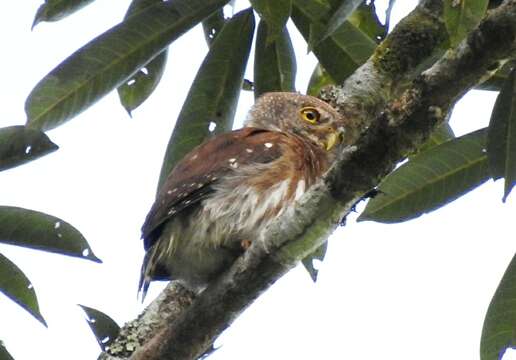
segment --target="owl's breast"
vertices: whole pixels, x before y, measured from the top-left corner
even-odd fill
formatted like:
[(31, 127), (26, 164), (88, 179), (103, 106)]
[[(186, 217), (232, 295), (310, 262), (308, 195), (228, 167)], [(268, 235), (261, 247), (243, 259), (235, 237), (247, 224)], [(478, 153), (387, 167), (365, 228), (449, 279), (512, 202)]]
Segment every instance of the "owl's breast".
[(276, 163), (248, 165), (228, 176), (214, 187), (214, 192), (202, 202), (199, 219), (202, 224), (199, 230), (208, 234), (205, 238), (214, 246), (226, 246), (231, 247), (238, 246), (242, 240), (253, 241), (258, 238), (261, 231), (290, 207), (305, 193), (307, 186), (307, 179), (303, 176), (294, 176), (295, 164), (291, 163), (284, 167), (280, 161)]
[[(239, 186), (227, 191), (220, 191), (213, 198), (209, 199), (205, 202), (205, 208), (214, 218), (219, 219), (227, 218), (230, 219), (228, 227), (234, 228), (236, 232), (251, 236), (257, 232), (269, 222), (284, 212), (285, 208), (291, 205), (294, 199), (291, 195), (292, 181), (288, 178), (273, 185), (265, 191), (260, 188), (252, 186)], [(298, 195), (304, 192), (304, 182), (300, 181), (298, 185)]]

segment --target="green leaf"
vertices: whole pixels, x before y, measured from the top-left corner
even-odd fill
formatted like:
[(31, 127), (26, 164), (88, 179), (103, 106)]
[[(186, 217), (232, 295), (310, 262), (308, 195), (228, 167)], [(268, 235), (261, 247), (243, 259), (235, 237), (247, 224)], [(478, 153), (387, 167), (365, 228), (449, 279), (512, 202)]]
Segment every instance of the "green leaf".
[(58, 146), (51, 141), (46, 134), (38, 130), (26, 128), (25, 126), (9, 126), (11, 127), (0, 128), (0, 171), (18, 166), (41, 157), (57, 150)]
[(379, 21), (374, 3), (373, 1), (369, 4), (363, 3), (350, 15), (348, 19), (352, 24), (358, 28), (374, 41), (378, 43), (386, 37), (387, 33), (387, 27), (381, 24), (380, 19)]
[(231, 130), (245, 70), (251, 46), (255, 26), (253, 13), (251, 8), (238, 13), (227, 22), (213, 43), (200, 68), (195, 78), (179, 115), (174, 130), (167, 147), (158, 185), (158, 189), (165, 180), (174, 165), (192, 149), (210, 136)]
[(0, 242), (19, 246), (57, 253), (89, 260), (96, 262), (102, 262), (94, 254), (83, 235), (68, 223), (56, 217), (35, 211), (16, 207), (4, 206), (0, 206)]
[(32, 27), (33, 29), (39, 22), (46, 21), (57, 21), (79, 10), (89, 4), (95, 0), (45, 0), (45, 3), (40, 6), (37, 11), (35, 18), (33, 22)]
[(327, 24), (332, 15), (334, 11), (340, 4), (340, 0), (292, 0), (292, 10), (296, 7), (306, 15), (311, 21), (316, 22), (320, 22), (323, 24)]
[(455, 135), (449, 123), (444, 123), (437, 127), (431, 134), (429, 139), (418, 149), (418, 153), (426, 151), (436, 146), (455, 138)]
[(292, 0), (250, 0), (251, 3), (254, 9), (267, 24), (269, 29), (266, 40), (267, 44), (269, 44), (280, 37), (291, 13)]
[(25, 107), (28, 118), (27, 122), (31, 127), (46, 130), (57, 127), (82, 111), (109, 92), (123, 83), (139, 69), (144, 66), (172, 42), (207, 16), (227, 3), (230, 0), (178, 0), (157, 3), (127, 19), (90, 42), (70, 56), (41, 80), (32, 91), (26, 102)]
[(110, 317), (104, 313), (98, 310), (82, 305), (78, 305), (83, 309), (86, 314), (86, 319), (99, 345), (103, 351), (116, 339), (120, 331), (120, 328), (116, 322)]
[(209, 47), (211, 46), (216, 37), (223, 27), (226, 21), (223, 10), (221, 9), (212, 14), (203, 21), (202, 23), (205, 39)]
[[(159, 83), (164, 72), (167, 59), (167, 50), (163, 50), (162, 52), (140, 69), (126, 82), (117, 88), (118, 94), (122, 105), (130, 116), (132, 111), (142, 104), (152, 93)], [(133, 0), (126, 14), (125, 18), (132, 16), (163, 0)]]
[(48, 326), (40, 312), (36, 294), (32, 284), (22, 271), (12, 262), (10, 260), (0, 253), (0, 291), (27, 311), (45, 326)]
[(319, 270), (315, 268), (314, 263), (315, 261), (322, 262), (324, 259), (327, 249), (327, 241), (314, 251), (314, 252), (303, 259), (302, 262), (303, 265), (308, 272), (313, 282), (317, 281), (318, 272)]
[(125, 110), (131, 115), (132, 111), (142, 104), (153, 92), (159, 83), (164, 72), (167, 59), (168, 50), (164, 50), (145, 66), (139, 70), (126, 82), (117, 89), (120, 101)]
[(323, 88), (330, 85), (335, 85), (335, 82), (324, 68), (318, 63), (315, 68), (310, 78), (307, 90), (307, 94), (313, 96), (317, 97), (322, 89)]
[(295, 91), (296, 61), (294, 50), (287, 29), (283, 28), (280, 36), (271, 42), (267, 42), (269, 25), (262, 20), (259, 24), (258, 29), (255, 48), (254, 69), (254, 93), (256, 98), (266, 92), (277, 91)]
[(505, 181), (503, 201), (505, 201), (511, 190), (516, 182), (516, 80), (516, 70), (512, 70), (502, 89), (497, 98), (491, 117), (488, 131), (487, 144), (487, 153), (491, 175), (495, 179), (504, 177)]
[(368, 202), (365, 210), (359, 217), (359, 221), (370, 220), (387, 223), (393, 223), (409, 220), (436, 209), (456, 199), (489, 179), (485, 149), (486, 130), (482, 129), (434, 147), (416, 156), (386, 177), (379, 185), (379, 194)]
[(0, 359), (3, 360), (14, 360), (12, 356), (9, 353), (5, 347), (2, 341), (0, 339)]
[(480, 90), (497, 91), (501, 91), (502, 87), (509, 76), (511, 72), (512, 68), (516, 66), (516, 61), (508, 61), (497, 70), (487, 79), (474, 88)]
[(460, 41), (465, 38), (468, 32), (478, 25), (478, 24), (484, 16), (487, 10), (488, 0), (444, 0), (444, 20), (450, 39), (450, 43), (452, 47), (456, 46)]
[(508, 347), (516, 348), (516, 254), (509, 265), (491, 301), (486, 314), (483, 327), (480, 346), (481, 360), (500, 360)]
[(326, 26), (326, 30), (324, 30), (321, 40), (323, 40), (328, 37), (332, 35), (339, 29), (355, 10), (364, 0), (343, 0), (339, 6), (335, 11)]
[[(329, 74), (337, 83), (341, 83), (371, 56), (376, 47), (376, 43), (360, 30), (348, 21), (346, 21), (329, 37), (320, 42), (313, 47), (313, 51), (319, 61)], [(331, 8), (329, 4), (324, 5), (316, 0), (294, 0), (292, 11), (292, 18), (295, 24), (307, 42), (310, 43), (314, 39), (320, 38), (318, 34), (322, 34), (325, 27), (324, 20)]]

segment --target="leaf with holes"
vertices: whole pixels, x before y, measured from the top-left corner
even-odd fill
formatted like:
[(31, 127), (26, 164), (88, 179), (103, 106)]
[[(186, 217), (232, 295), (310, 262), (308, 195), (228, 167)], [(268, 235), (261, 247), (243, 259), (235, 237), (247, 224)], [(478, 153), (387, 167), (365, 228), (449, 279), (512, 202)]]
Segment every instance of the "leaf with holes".
[(516, 182), (516, 79), (516, 70), (512, 70), (496, 100), (489, 124), (487, 142), (487, 152), (490, 172), (494, 179), (504, 178), (505, 182), (503, 199), (504, 203)]
[[(371, 56), (376, 47), (376, 43), (358, 28), (348, 21), (346, 21), (330, 36), (317, 44), (312, 49), (319, 61), (329, 74), (337, 83), (341, 83)], [(315, 0), (294, 0), (292, 10), (292, 18), (295, 24), (307, 42), (311, 44), (313, 39), (320, 38), (319, 34), (323, 33), (325, 26), (324, 20), (331, 8), (329, 4), (324, 5)]]
[[(133, 75), (123, 84), (116, 89), (121, 103), (130, 116), (132, 111), (142, 104), (152, 93), (159, 83), (164, 72), (167, 58), (168, 49), (161, 52)], [(139, 12), (157, 3), (162, 2), (162, 0), (133, 0), (126, 14), (125, 18), (135, 15)]]
[(94, 254), (83, 235), (68, 223), (56, 217), (39, 212), (22, 208), (6, 206), (0, 206), (0, 242), (3, 243), (61, 254), (80, 258), (97, 262), (102, 262)]
[(86, 314), (86, 319), (99, 345), (103, 352), (114, 341), (120, 332), (120, 328), (116, 322), (110, 317), (104, 313), (98, 310), (83, 305), (79, 305), (83, 310)]
[(379, 194), (368, 202), (365, 210), (359, 217), (359, 221), (370, 220), (387, 223), (393, 223), (409, 220), (434, 210), (456, 199), (489, 179), (485, 149), (486, 130), (482, 129), (436, 146), (416, 156), (386, 177), (379, 185)]
[(46, 130), (55, 128), (87, 108), (109, 92), (122, 84), (139, 69), (144, 66), (173, 41), (213, 12), (226, 4), (230, 0), (178, 0), (157, 3), (137, 13), (93, 40), (70, 56), (41, 80), (32, 91), (24, 105), (28, 117), (27, 122), (30, 127)]
[(467, 33), (479, 24), (486, 12), (489, 0), (444, 0), (444, 20), (449, 36), (451, 46), (455, 46), (466, 37)]
[(509, 265), (492, 299), (485, 316), (480, 345), (481, 360), (497, 360), (502, 359), (503, 355), (508, 348), (516, 348), (516, 254)]
[(227, 22), (213, 43), (200, 68), (194, 80), (180, 113), (168, 145), (161, 171), (158, 189), (164, 181), (175, 164), (192, 149), (210, 136), (231, 130), (245, 70), (252, 42), (254, 30), (254, 18), (252, 10), (248, 9), (237, 14)]
[(9, 126), (11, 127), (0, 128), (0, 171), (15, 167), (39, 158), (57, 150), (58, 146), (51, 141), (46, 134), (38, 130), (26, 128), (25, 126)]
[(314, 283), (315, 281), (316, 283), (319, 269), (314, 266), (315, 261), (319, 262), (323, 262), (327, 249), (328, 244), (326, 240), (319, 248), (317, 248), (314, 252), (303, 259), (302, 262), (303, 265), (308, 272)]
[(2, 341), (0, 339), (0, 359), (5, 360), (14, 360), (13, 358), (9, 353), (5, 347)]
[(268, 28), (266, 43), (269, 44), (281, 37), (286, 24), (291, 13), (292, 0), (250, 0), (251, 3), (254, 9), (267, 24)]
[(283, 27), (281, 35), (271, 42), (267, 42), (268, 35), (268, 24), (262, 20), (259, 24), (258, 29), (255, 48), (254, 69), (254, 93), (256, 98), (266, 92), (277, 91), (295, 91), (296, 62), (294, 50), (287, 29)]
[(6, 257), (0, 254), (0, 291), (27, 311), (45, 326), (47, 325), (40, 311), (35, 291), (30, 281), (18, 267)]
[(387, 27), (382, 24), (379, 19), (377, 15), (376, 8), (373, 1), (369, 4), (363, 3), (350, 15), (348, 19), (352, 24), (358, 28), (367, 35), (371, 39), (378, 43), (386, 37), (387, 33)]
[(32, 27), (33, 28), (39, 23), (43, 21), (57, 21), (81, 9), (87, 5), (93, 2), (95, 0), (46, 0), (38, 9), (35, 18), (33, 22)]
[(137, 72), (125, 83), (117, 88), (118, 93), (121, 104), (131, 117), (131, 115), (133, 110), (140, 106), (153, 92), (159, 84), (165, 69), (168, 51), (166, 50), (162, 52)]
[(226, 21), (223, 10), (221, 9), (212, 14), (203, 21), (202, 23), (205, 39), (208, 45), (208, 46), (212, 46), (211, 45), (220, 31), (223, 27)]
[(314, 41), (313, 44), (317, 44), (319, 41), (323, 40), (332, 35), (339, 29), (355, 10), (364, 0), (343, 0), (337, 9), (333, 13), (330, 19), (327, 24), (322, 36), (320, 40)]
[(330, 85), (334, 85), (335, 82), (324, 68), (318, 63), (315, 68), (310, 78), (307, 90), (307, 94), (313, 96), (318, 96), (323, 88)]

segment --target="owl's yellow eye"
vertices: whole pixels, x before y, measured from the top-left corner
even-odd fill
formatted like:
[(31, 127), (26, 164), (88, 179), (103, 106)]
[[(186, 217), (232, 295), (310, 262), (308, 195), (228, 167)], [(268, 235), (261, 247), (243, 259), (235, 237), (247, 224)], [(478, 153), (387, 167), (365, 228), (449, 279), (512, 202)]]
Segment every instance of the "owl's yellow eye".
[(320, 118), (320, 114), (318, 110), (312, 107), (305, 107), (300, 110), (300, 115), (302, 119), (312, 124), (314, 124), (318, 122)]

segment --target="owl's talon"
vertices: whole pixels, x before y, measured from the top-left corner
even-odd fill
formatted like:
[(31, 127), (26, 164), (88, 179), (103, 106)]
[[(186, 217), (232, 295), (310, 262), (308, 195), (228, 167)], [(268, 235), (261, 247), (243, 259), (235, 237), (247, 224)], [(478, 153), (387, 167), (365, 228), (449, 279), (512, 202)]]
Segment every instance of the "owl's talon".
[(253, 243), (249, 240), (242, 240), (241, 242), (241, 246), (243, 250), (247, 250), (251, 245)]

